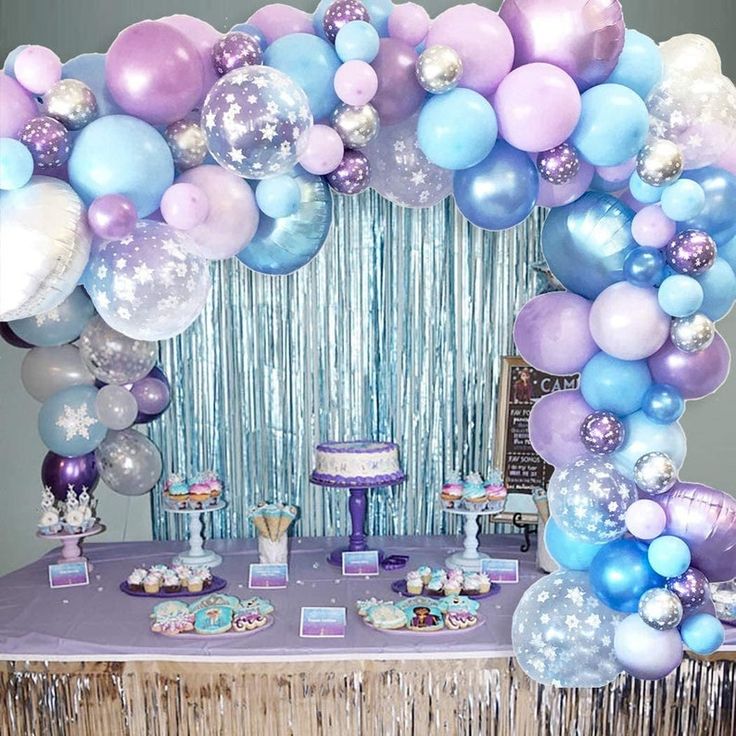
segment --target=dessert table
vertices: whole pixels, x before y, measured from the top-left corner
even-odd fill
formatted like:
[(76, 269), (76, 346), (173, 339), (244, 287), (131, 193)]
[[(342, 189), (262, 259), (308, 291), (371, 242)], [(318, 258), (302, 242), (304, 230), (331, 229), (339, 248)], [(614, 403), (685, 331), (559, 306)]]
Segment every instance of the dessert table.
[[(166, 637), (150, 632), (149, 614), (157, 600), (123, 595), (117, 588), (135, 566), (168, 561), (179, 546), (177, 542), (89, 543), (85, 552), (95, 566), (88, 586), (50, 590), (46, 566), (56, 560), (58, 550), (0, 579), (0, 702), (0, 733), (211, 734), (403, 734), (407, 722), (417, 734), (477, 733), (522, 736), (535, 733), (568, 734), (732, 733), (736, 722), (736, 630), (730, 626), (726, 646), (711, 658), (686, 658), (681, 667), (663, 682), (648, 683), (621, 676), (608, 687), (595, 690), (563, 690), (534, 684), (514, 662), (511, 646), (511, 615), (523, 591), (542, 574), (535, 568), (535, 549), (521, 553), (519, 535), (481, 536), (481, 549), (491, 556), (520, 559), (520, 583), (503, 585), (498, 593), (480, 603), (485, 624), (463, 633), (400, 635), (368, 629), (355, 612), (355, 600), (371, 597), (395, 599), (390, 587), (402, 572), (383, 572), (377, 577), (343, 577), (326, 559), (333, 539), (292, 539), (288, 589), (250, 591), (247, 585), (248, 565), (258, 560), (254, 540), (215, 540), (208, 544), (224, 558), (216, 573), (229, 582), (225, 592), (244, 599), (256, 594), (270, 599), (276, 607), (274, 626), (245, 638)], [(458, 546), (457, 537), (376, 538), (385, 552), (411, 554), (408, 570), (425, 563), (437, 566)], [(301, 606), (345, 606), (348, 611), (345, 639), (300, 639), (298, 633)]]

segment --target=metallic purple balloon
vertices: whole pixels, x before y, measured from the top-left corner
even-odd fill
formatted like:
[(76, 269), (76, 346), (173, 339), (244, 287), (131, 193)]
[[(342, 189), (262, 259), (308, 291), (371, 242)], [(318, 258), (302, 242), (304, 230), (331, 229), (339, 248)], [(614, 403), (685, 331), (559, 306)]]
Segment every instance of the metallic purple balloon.
[(371, 103), (378, 111), (382, 125), (392, 125), (403, 121), (411, 116), (421, 107), (427, 94), (416, 79), (416, 64), (418, 56), (414, 48), (401, 40), (390, 38), (381, 38), (378, 54), (371, 64), (378, 78), (378, 89)]
[(588, 454), (580, 435), (580, 427), (585, 418), (591, 414), (592, 409), (585, 401), (579, 390), (561, 390), (546, 395), (534, 403), (529, 418), (529, 439), (534, 449), (546, 462), (559, 468), (565, 466), (580, 457)]
[(77, 492), (81, 492), (83, 485), (91, 492), (96, 486), (99, 480), (99, 475), (94, 452), (74, 457), (64, 457), (49, 451), (43, 461), (41, 472), (42, 485), (50, 487), (56, 498), (62, 501), (66, 499), (68, 486), (72, 484)]
[(698, 607), (705, 601), (708, 591), (708, 586), (709, 582), (706, 576), (699, 570), (690, 566), (683, 574), (678, 577), (669, 579), (666, 584), (667, 589), (676, 594), (680, 600), (684, 608), (688, 609)]
[(212, 52), (212, 62), (218, 75), (222, 76), (235, 69), (250, 65), (257, 65), (262, 63), (262, 51), (259, 41), (251, 35), (240, 32), (230, 32), (215, 43)]
[(115, 240), (123, 238), (131, 234), (135, 228), (138, 218), (135, 206), (128, 198), (120, 194), (106, 194), (95, 199), (90, 205), (88, 211), (88, 218), (91, 228), (97, 236), (105, 240)]
[(616, 65), (624, 45), (625, 30), (622, 6), (618, 0), (505, 0), (498, 13), (510, 30), (514, 40), (515, 54), (514, 67), (534, 62), (548, 62), (561, 68), (571, 76), (582, 90), (605, 81), (610, 75)]
[(576, 149), (568, 143), (564, 143), (547, 151), (540, 152), (537, 157), (537, 165), (541, 178), (554, 185), (563, 185), (572, 180), (580, 170), (580, 160)]
[(726, 581), (736, 577), (736, 499), (721, 491), (702, 484), (681, 482), (664, 494), (660, 494), (656, 500), (665, 510), (667, 517), (666, 534), (677, 536), (687, 542), (692, 555), (692, 565), (702, 572), (711, 582)]
[(71, 150), (71, 137), (69, 132), (62, 123), (48, 116), (40, 116), (32, 119), (25, 124), (21, 131), (19, 140), (29, 149), (36, 165), (41, 170), (58, 168), (68, 161)]
[(583, 443), (590, 452), (597, 455), (608, 455), (619, 449), (625, 440), (625, 429), (621, 420), (613, 413), (606, 411), (597, 411), (587, 416), (580, 427), (580, 435)]
[(677, 235), (666, 247), (666, 258), (669, 265), (679, 273), (689, 275), (698, 275), (704, 273), (712, 267), (716, 257), (716, 243), (706, 232), (698, 230), (685, 230)]
[(334, 44), (338, 31), (349, 22), (358, 20), (370, 23), (370, 17), (366, 8), (360, 0), (336, 0), (326, 10), (323, 21), (323, 27), (326, 38)]
[(328, 182), (333, 189), (339, 193), (353, 195), (362, 192), (369, 186), (371, 173), (369, 161), (362, 152), (350, 149), (346, 149), (341, 162), (335, 170), (327, 175)]
[(147, 423), (158, 417), (168, 408), (171, 399), (170, 384), (164, 373), (157, 366), (148, 375), (132, 384), (130, 391), (138, 402), (139, 413), (136, 423)]

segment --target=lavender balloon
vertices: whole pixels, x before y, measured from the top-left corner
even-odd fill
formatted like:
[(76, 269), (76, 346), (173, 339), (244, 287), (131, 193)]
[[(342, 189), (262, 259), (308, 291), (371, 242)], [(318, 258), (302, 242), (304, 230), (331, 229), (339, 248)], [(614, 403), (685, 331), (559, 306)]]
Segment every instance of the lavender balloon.
[(74, 486), (79, 493), (84, 485), (91, 492), (96, 486), (99, 480), (99, 475), (94, 452), (74, 457), (65, 457), (49, 451), (42, 462), (41, 477), (43, 485), (49, 487), (59, 501), (65, 501), (69, 485)]
[(378, 111), (382, 125), (392, 125), (402, 122), (416, 113), (424, 101), (427, 94), (416, 79), (416, 64), (418, 57), (415, 49), (404, 42), (394, 38), (383, 38), (380, 42), (378, 54), (371, 64), (378, 78), (378, 89), (371, 103)]
[(336, 191), (343, 194), (353, 195), (362, 192), (369, 186), (371, 177), (371, 168), (367, 157), (360, 151), (348, 149), (344, 154), (341, 162), (336, 169), (327, 176), (328, 183)]
[(692, 565), (702, 572), (711, 582), (725, 581), (736, 577), (736, 499), (723, 492), (702, 484), (679, 482), (670, 491), (657, 497), (657, 502), (663, 506), (667, 515), (666, 533), (680, 538), (687, 542), (692, 555)]
[(306, 94), (292, 79), (282, 72), (267, 66), (248, 66), (233, 71), (221, 78), (209, 92), (202, 109), (202, 124), (210, 152), (221, 166), (242, 177), (260, 179), (286, 173), (291, 170), (306, 147), (309, 131), (312, 126), (312, 116)]
[(240, 32), (230, 32), (216, 42), (212, 50), (212, 62), (219, 77), (239, 68), (261, 64), (263, 59), (261, 47), (257, 39), (248, 34)]
[(366, 8), (360, 0), (336, 0), (326, 10), (323, 21), (323, 28), (327, 39), (333, 44), (340, 29), (350, 22), (358, 20), (370, 23), (370, 16)]
[(706, 576), (699, 570), (693, 567), (689, 567), (686, 572), (679, 576), (668, 580), (666, 584), (667, 589), (676, 594), (682, 603), (683, 608), (688, 609), (698, 608), (706, 599), (709, 587), (709, 582)]
[(88, 218), (91, 228), (98, 237), (106, 240), (123, 238), (132, 233), (138, 218), (135, 206), (131, 200), (120, 194), (107, 194), (96, 198), (91, 204), (88, 210)]
[(574, 179), (580, 169), (580, 159), (575, 148), (566, 142), (556, 147), (538, 154), (537, 159), (537, 165), (541, 178), (554, 185), (563, 185)]
[(566, 390), (554, 392), (543, 397), (534, 404), (529, 419), (529, 437), (534, 450), (547, 462), (558, 467), (568, 464), (577, 458), (588, 453), (580, 435), (580, 425), (592, 411), (591, 407), (586, 403), (579, 390)]
[(597, 455), (608, 455), (619, 449), (625, 440), (625, 431), (623, 423), (615, 414), (605, 411), (599, 411), (591, 414), (583, 421), (580, 430), (582, 442), (589, 451)]
[(679, 273), (690, 275), (699, 275), (707, 271), (713, 266), (716, 256), (716, 245), (713, 239), (705, 232), (698, 230), (687, 230), (678, 234), (672, 242), (666, 247), (666, 258), (670, 266)]
[(137, 423), (145, 423), (161, 415), (169, 405), (171, 400), (170, 385), (164, 373), (156, 366), (149, 375), (137, 381), (131, 386), (130, 391), (137, 401), (139, 411)]
[(56, 168), (66, 163), (69, 158), (71, 150), (71, 136), (63, 124), (53, 118), (46, 116), (39, 116), (28, 121), (21, 131), (20, 140), (30, 151), (37, 167), (42, 170)]

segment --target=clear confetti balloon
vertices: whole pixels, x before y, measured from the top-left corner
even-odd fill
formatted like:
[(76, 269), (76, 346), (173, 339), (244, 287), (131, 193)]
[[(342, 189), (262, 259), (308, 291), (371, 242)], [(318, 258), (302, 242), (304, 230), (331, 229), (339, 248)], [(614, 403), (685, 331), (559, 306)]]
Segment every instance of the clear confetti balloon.
[(600, 687), (612, 681), (622, 670), (614, 655), (613, 644), (615, 627), (623, 616), (605, 606), (592, 591), (585, 571), (562, 570), (537, 581), (524, 593), (513, 615), (512, 640), (515, 655), (523, 670), (536, 681), (561, 687)]
[(87, 324), (81, 335), (78, 343), (82, 358), (86, 366), (97, 379), (106, 383), (120, 385), (133, 382), (147, 375), (156, 363), (158, 347), (155, 342), (133, 339), (113, 329), (99, 316), (95, 316)]
[(292, 168), (305, 149), (313, 120), (306, 94), (289, 76), (268, 66), (247, 66), (226, 74), (212, 87), (203, 105), (201, 122), (211, 154), (225, 168), (243, 177), (259, 179), (286, 173)]
[(678, 72), (693, 76), (704, 74), (722, 74), (722, 69), (720, 55), (714, 42), (706, 37), (696, 34), (683, 34), (669, 39), (659, 45), (663, 64), (668, 73)]
[(70, 130), (79, 130), (97, 118), (98, 114), (97, 100), (94, 93), (84, 82), (74, 79), (62, 79), (51, 87), (49, 91), (44, 95), (42, 107), (44, 114), (57, 120)]
[(126, 429), (121, 431), (110, 431), (95, 452), (97, 467), (104, 483), (114, 491), (123, 495), (132, 496), (143, 495), (152, 489), (160, 478), (162, 471), (162, 461), (160, 452), (154, 443), (141, 433), (133, 429)]
[(188, 235), (165, 224), (140, 220), (132, 234), (120, 240), (104, 242), (94, 248), (87, 271), (86, 283), (87, 289), (98, 312), (110, 326), (129, 337), (141, 340), (157, 340), (170, 338), (185, 330), (197, 317), (203, 308), (209, 292), (210, 282), (207, 264), (203, 258), (192, 254), (195, 248)]
[(403, 122), (389, 127), (382, 127), (377, 138), (368, 145), (364, 150), (371, 164), (372, 175), (371, 186), (383, 196), (399, 205), (407, 207), (430, 207), (441, 201), (452, 192), (453, 172), (430, 163), (419, 147), (416, 134), (417, 126), (417, 115)]
[(204, 132), (197, 122), (189, 120), (180, 120), (168, 126), (164, 134), (165, 139), (169, 146), (176, 167), (182, 171), (201, 165), (204, 161), (208, 153), (207, 142)]
[(636, 463), (634, 469), (634, 480), (637, 486), (648, 493), (657, 495), (666, 492), (674, 486), (678, 478), (677, 468), (671, 458), (665, 452), (651, 452), (642, 456)]
[(617, 471), (612, 463), (599, 458), (582, 457), (555, 471), (550, 481), (548, 496), (551, 515), (559, 526), (570, 535), (591, 543), (600, 543), (615, 540), (626, 532), (625, 513), (630, 505), (637, 500), (637, 492), (634, 484)]

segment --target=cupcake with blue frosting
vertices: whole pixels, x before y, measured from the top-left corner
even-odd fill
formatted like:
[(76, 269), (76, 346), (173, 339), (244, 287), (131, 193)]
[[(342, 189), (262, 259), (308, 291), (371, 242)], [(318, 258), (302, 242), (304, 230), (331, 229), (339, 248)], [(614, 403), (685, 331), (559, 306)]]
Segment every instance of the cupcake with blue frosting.
[(480, 512), (486, 508), (487, 500), (487, 492), (482, 479), (477, 472), (473, 472), (465, 479), (463, 495), (463, 504), (467, 510)]

